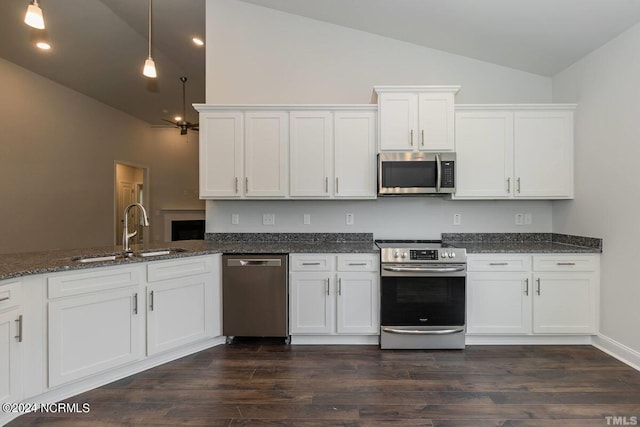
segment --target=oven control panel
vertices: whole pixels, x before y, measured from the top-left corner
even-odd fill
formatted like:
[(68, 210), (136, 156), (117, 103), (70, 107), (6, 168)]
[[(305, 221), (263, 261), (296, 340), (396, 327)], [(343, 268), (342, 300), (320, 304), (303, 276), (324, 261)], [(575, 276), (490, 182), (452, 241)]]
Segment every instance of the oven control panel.
[(406, 248), (391, 249), (393, 248), (383, 248), (381, 251), (381, 263), (395, 263), (399, 262), (406, 263), (415, 263), (444, 262), (457, 263), (466, 262), (466, 250), (462, 248), (415, 249)]

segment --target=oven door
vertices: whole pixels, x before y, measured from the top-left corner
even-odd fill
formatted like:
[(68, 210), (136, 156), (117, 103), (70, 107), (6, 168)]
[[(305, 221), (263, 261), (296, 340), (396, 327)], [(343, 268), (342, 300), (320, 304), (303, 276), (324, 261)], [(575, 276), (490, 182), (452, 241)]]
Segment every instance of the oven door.
[(443, 264), (423, 266), (395, 264), (397, 265), (383, 265), (381, 275), (381, 324), (387, 327), (400, 326), (419, 326), (430, 327), (453, 326), (465, 328), (465, 302), (466, 268), (465, 264), (457, 265), (449, 265)]

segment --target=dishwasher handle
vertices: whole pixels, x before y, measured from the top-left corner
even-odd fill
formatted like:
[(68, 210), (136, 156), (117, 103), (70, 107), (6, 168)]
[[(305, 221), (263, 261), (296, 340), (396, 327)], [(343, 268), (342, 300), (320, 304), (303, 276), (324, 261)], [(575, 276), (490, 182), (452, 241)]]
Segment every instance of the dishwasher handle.
[(283, 264), (281, 259), (267, 259), (269, 258), (261, 259), (246, 259), (236, 258), (234, 259), (227, 259), (227, 267), (263, 267), (279, 267)]

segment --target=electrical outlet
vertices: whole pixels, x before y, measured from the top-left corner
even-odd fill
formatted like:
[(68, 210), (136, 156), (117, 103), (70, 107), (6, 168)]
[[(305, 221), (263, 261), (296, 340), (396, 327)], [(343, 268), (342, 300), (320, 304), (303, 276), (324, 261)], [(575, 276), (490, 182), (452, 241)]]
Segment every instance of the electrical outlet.
[(459, 213), (454, 213), (453, 218), (453, 225), (461, 225), (461, 214)]
[(515, 224), (518, 225), (523, 225), (524, 220), (523, 217), (524, 215), (521, 213), (517, 213), (515, 216)]
[(303, 217), (303, 221), (304, 225), (308, 225), (312, 223), (311, 222), (310, 214), (304, 214)]
[(524, 224), (527, 225), (531, 225), (532, 223), (532, 214), (530, 213), (525, 213), (524, 216)]
[(235, 213), (231, 215), (233, 216), (232, 217), (231, 222), (234, 225), (238, 225), (239, 223), (239, 214)]
[(354, 214), (352, 213), (347, 213), (346, 216), (346, 225), (353, 225), (354, 223)]
[(275, 225), (275, 214), (271, 213), (272, 214), (263, 214), (263, 225)]

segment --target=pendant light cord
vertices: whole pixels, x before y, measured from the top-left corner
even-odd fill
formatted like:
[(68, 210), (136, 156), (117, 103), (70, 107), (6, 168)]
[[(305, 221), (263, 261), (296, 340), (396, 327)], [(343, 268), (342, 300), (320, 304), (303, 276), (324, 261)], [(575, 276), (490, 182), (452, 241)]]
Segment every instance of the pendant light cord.
[(152, 0), (149, 0), (149, 7), (148, 20), (149, 38), (148, 36), (149, 44), (149, 52), (148, 57), (151, 58), (151, 51), (152, 23)]

